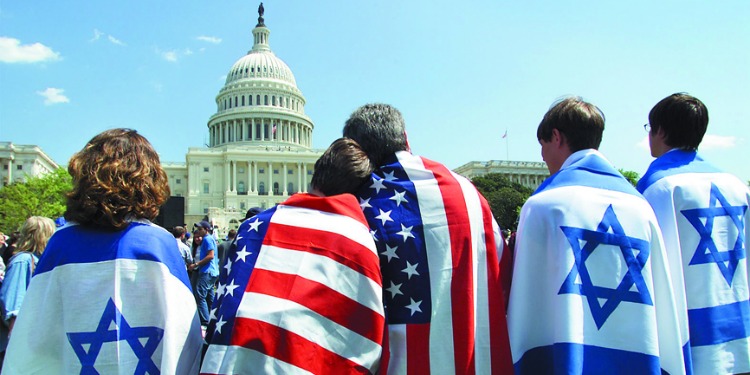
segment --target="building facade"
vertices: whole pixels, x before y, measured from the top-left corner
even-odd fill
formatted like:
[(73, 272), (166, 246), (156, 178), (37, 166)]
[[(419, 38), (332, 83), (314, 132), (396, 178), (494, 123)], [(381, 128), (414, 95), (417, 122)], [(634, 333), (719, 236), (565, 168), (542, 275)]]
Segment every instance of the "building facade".
[(0, 163), (2, 166), (2, 177), (0, 180), (0, 186), (5, 186), (15, 182), (25, 182), (27, 177), (34, 177), (54, 171), (58, 168), (57, 164), (37, 146), (33, 145), (17, 145), (10, 142), (0, 142)]
[(550, 175), (546, 163), (542, 162), (513, 161), (501, 160), (491, 160), (489, 161), (473, 161), (460, 166), (454, 169), (455, 172), (469, 179), (491, 173), (498, 173), (508, 178), (511, 182), (515, 182), (534, 190)]
[(304, 112), (305, 98), (298, 88), (292, 70), (272, 52), (269, 42), (270, 30), (265, 26), (262, 14), (253, 32), (253, 48), (230, 68), (225, 84), (216, 97), (217, 112), (209, 118), (207, 126), (210, 140), (207, 148), (189, 148), (185, 163), (163, 163), (173, 196), (185, 197), (185, 220), (190, 226), (207, 215), (221, 233), (238, 226), (246, 211), (252, 207), (268, 208), (283, 201), (292, 194), (309, 190), (314, 164), (324, 150), (312, 149), (314, 123)]

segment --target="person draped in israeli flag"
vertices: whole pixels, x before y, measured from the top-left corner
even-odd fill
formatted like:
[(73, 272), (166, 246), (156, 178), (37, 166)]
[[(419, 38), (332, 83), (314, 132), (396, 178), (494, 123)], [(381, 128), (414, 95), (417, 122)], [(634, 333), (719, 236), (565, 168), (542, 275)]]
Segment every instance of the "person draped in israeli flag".
[(558, 102), (546, 113), (537, 130), (542, 156), (552, 174), (523, 205), (516, 240), (515, 259), (508, 314), (509, 333), (515, 372), (521, 374), (555, 373), (584, 374), (683, 374), (687, 372), (683, 354), (686, 320), (680, 316), (669, 274), (665, 251), (654, 212), (645, 200), (598, 150), (604, 128), (604, 115), (597, 107), (575, 96)]
[(68, 223), (53, 235), (38, 263), (12, 331), (2, 374), (198, 374), (202, 341), (195, 300), (192, 295), (183, 260), (173, 236), (150, 222), (169, 195), (167, 176), (160, 164), (158, 155), (146, 139), (131, 129), (112, 129), (95, 136), (83, 149), (71, 158), (68, 169), (73, 179), (73, 189), (68, 195), (65, 217)]
[(682, 92), (668, 96), (657, 103), (650, 112), (647, 126), (651, 155), (656, 157), (638, 184), (638, 189), (653, 207), (662, 230), (675, 284), (684, 284), (689, 322), (690, 346), (695, 374), (750, 373), (750, 312), (747, 252), (747, 240), (750, 236), (750, 192), (747, 186), (736, 177), (715, 167), (696, 153), (709, 124), (707, 107), (698, 99)]

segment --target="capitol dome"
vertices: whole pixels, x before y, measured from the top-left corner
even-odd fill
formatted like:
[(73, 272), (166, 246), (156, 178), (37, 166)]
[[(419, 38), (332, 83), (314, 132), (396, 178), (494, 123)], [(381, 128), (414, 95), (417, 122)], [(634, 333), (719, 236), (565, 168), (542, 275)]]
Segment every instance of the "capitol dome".
[(297, 87), (295, 78), (290, 68), (272, 52), (269, 43), (270, 30), (265, 26), (261, 13), (257, 25), (252, 31), (254, 42), (251, 50), (244, 56), (235, 62), (229, 71), (224, 86), (216, 97), (217, 112), (209, 119), (210, 147), (221, 147), (227, 145), (238, 145), (295, 149), (310, 149), (312, 145), (312, 132), (314, 125), (304, 112), (305, 98)]

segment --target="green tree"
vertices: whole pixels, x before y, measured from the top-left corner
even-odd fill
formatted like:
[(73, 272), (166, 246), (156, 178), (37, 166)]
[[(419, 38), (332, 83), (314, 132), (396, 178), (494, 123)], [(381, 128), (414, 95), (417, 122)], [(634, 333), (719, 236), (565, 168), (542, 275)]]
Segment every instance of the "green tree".
[(475, 177), (472, 181), (477, 188), (484, 196), (488, 202), (495, 218), (502, 229), (516, 230), (520, 209), (525, 202), (533, 192), (533, 190), (522, 185), (511, 181), (502, 175), (495, 173), (492, 173), (481, 176)]
[(618, 169), (619, 172), (635, 187), (637, 184), (640, 178), (640, 176), (637, 172), (624, 170), (625, 169)]
[(26, 182), (16, 182), (0, 189), (0, 229), (6, 233), (18, 230), (27, 218), (31, 216), (42, 216), (52, 218), (62, 216), (65, 211), (65, 194), (72, 189), (72, 181), (70, 176), (64, 168), (59, 168), (52, 172), (41, 176), (28, 178)]

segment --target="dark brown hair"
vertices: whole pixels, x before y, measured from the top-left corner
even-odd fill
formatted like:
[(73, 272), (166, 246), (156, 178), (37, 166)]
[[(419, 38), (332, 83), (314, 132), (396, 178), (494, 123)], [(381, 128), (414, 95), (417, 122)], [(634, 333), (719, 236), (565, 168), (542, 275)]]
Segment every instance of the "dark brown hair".
[(64, 219), (77, 222), (81, 225), (113, 230), (125, 228), (131, 220), (144, 219), (153, 220), (158, 214), (160, 206), (165, 203), (170, 194), (167, 177), (160, 164), (159, 156), (148, 141), (133, 129), (111, 129), (98, 134), (87, 143), (85, 147), (70, 159), (68, 169), (73, 179), (73, 189), (67, 196), (67, 208)]
[(338, 138), (330, 146), (315, 163), (315, 170), (311, 182), (312, 187), (318, 190), (326, 196), (330, 196), (345, 193), (354, 193), (369, 179), (374, 168), (373, 164), (357, 142), (348, 138)]
[(589, 148), (598, 149), (600, 145), (605, 125), (604, 115), (600, 109), (594, 105), (585, 101), (579, 97), (569, 97), (554, 103), (546, 114), (538, 127), (537, 134), (538, 140), (548, 142), (552, 139), (553, 129), (557, 129), (564, 136), (570, 151), (574, 152)]
[(685, 150), (696, 150), (700, 144), (706, 132), (709, 119), (707, 107), (698, 99), (685, 93), (675, 93), (663, 99), (653, 107), (649, 114), (649, 121), (652, 134), (657, 134), (660, 129), (663, 133), (665, 145)]

